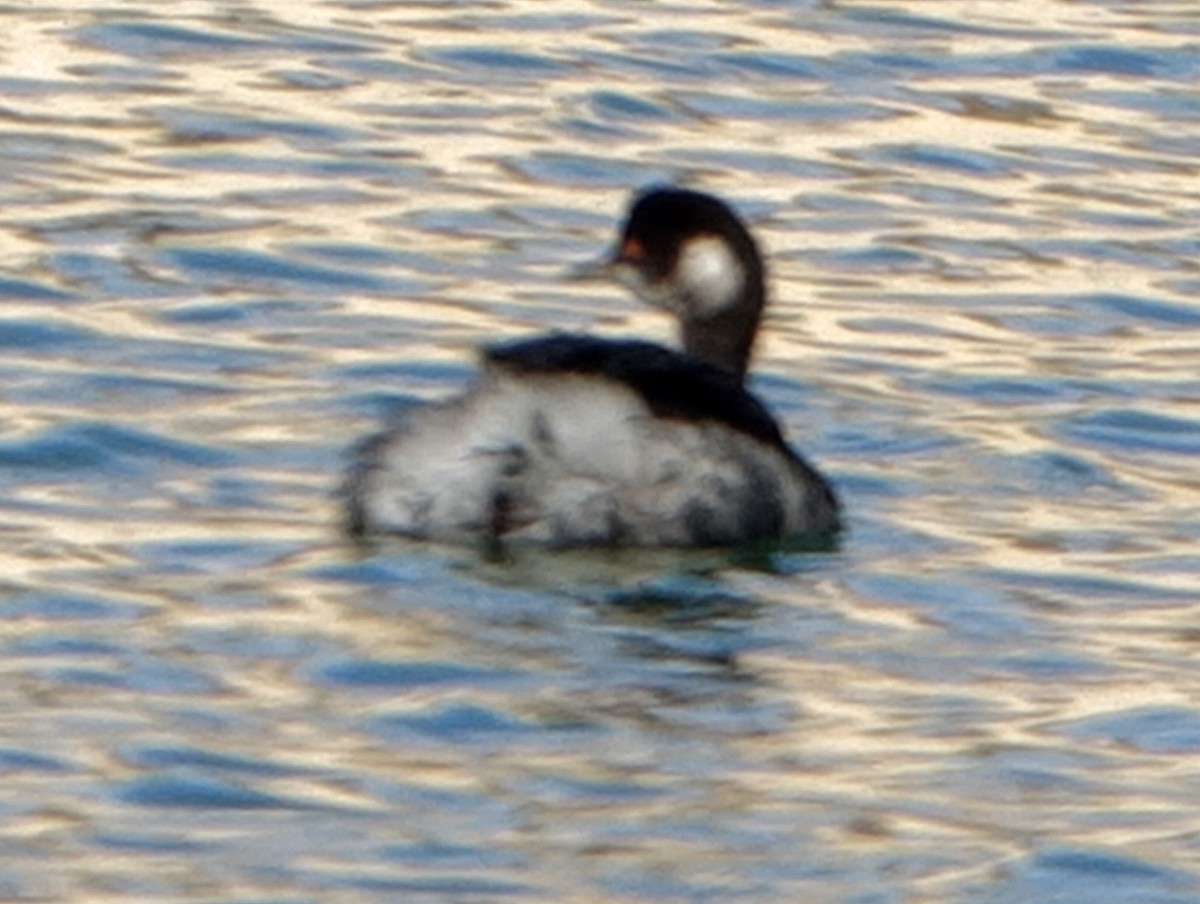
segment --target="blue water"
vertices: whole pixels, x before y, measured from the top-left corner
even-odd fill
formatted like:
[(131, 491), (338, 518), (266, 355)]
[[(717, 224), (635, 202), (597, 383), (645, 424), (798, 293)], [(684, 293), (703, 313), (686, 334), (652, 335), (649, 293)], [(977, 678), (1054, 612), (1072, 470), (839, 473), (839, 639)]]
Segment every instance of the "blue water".
[[(0, 475), (1, 591), (0, 900), (239, 902), (490, 901), (1190, 904), (1200, 899), (1200, 633), (1200, 281), (1197, 276), (1200, 31), (1188, 4), (1075, 2), (678, 5), (326, 3), (239, 6), (14, 7), (0, 76)], [(774, 303), (752, 382), (795, 440), (838, 483), (850, 524), (840, 549), (744, 559), (721, 554), (520, 554), (500, 564), (461, 550), (347, 540), (338, 491), (350, 446), (391, 414), (460, 389), (480, 341), (555, 328), (670, 339), (667, 324), (617, 292), (565, 283), (561, 274), (604, 248), (632, 187), (678, 179), (728, 196), (753, 222), (771, 256)]]

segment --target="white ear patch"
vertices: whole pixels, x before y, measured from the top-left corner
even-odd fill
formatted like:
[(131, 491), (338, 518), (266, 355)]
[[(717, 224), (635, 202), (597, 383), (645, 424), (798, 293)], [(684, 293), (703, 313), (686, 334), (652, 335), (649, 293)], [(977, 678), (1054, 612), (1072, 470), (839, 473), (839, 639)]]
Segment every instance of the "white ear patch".
[(725, 240), (713, 235), (703, 235), (685, 241), (679, 255), (676, 270), (676, 281), (690, 301), (696, 314), (712, 315), (734, 304), (742, 293), (746, 277), (743, 266)]

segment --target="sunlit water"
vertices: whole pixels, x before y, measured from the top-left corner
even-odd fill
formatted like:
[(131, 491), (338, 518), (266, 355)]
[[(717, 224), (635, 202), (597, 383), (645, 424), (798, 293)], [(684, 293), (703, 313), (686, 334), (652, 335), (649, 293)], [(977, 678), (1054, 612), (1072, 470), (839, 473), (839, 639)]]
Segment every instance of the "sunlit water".
[[(0, 701), (0, 899), (50, 901), (661, 901), (1192, 904), (1200, 899), (1200, 107), (1200, 22), (1194, 2), (606, 3), (194, 2), (51, 2), (9, 5), (0, 37), (0, 453), (3, 584)], [(851, 526), (840, 551), (752, 563), (680, 556), (526, 556), (504, 566), (418, 545), (357, 549), (341, 535), (337, 489), (348, 446), (398, 406), (450, 394), (467, 379), (478, 342), (556, 327), (670, 339), (668, 325), (615, 291), (564, 285), (560, 273), (603, 248), (632, 188), (667, 178), (725, 194), (752, 219), (772, 257), (776, 301), (757, 365), (756, 388), (841, 489)]]

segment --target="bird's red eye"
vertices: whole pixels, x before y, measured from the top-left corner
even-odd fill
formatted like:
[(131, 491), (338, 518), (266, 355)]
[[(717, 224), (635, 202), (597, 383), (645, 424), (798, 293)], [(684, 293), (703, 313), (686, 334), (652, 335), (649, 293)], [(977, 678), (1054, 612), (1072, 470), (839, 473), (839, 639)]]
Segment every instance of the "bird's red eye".
[(623, 260), (631, 262), (641, 261), (645, 255), (645, 249), (641, 242), (637, 238), (631, 237), (627, 237), (621, 244), (619, 257)]

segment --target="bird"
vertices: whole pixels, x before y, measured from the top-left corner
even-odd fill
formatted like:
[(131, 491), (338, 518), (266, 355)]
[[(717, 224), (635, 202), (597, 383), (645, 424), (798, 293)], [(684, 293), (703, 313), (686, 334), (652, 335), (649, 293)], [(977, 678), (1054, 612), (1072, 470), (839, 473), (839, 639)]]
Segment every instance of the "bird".
[(677, 321), (681, 350), (639, 339), (556, 332), (483, 346), (477, 375), (464, 392), (448, 400), (420, 406), (356, 446), (346, 482), (349, 530), (357, 536), (395, 535), (419, 540), (496, 545), (530, 543), (555, 548), (606, 547), (712, 548), (783, 542), (825, 543), (841, 531), (840, 502), (828, 481), (786, 442), (778, 422), (744, 383), (766, 301), (766, 273), (762, 255), (747, 226), (724, 200), (700, 191), (668, 185), (641, 190), (630, 203), (615, 249), (596, 262), (576, 269), (575, 277), (613, 280)]

